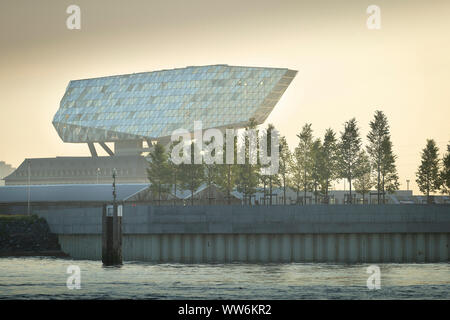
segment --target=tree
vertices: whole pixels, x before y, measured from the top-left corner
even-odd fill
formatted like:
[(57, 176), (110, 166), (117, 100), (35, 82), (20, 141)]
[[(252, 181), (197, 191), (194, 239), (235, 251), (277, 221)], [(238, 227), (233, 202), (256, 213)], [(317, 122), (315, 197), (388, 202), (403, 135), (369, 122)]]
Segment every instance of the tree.
[[(387, 151), (384, 147), (385, 140), (390, 136), (389, 127), (388, 123), (387, 118), (383, 112), (379, 110), (375, 111), (374, 120), (369, 123), (371, 130), (367, 136), (369, 143), (366, 148), (370, 158), (373, 167), (376, 173), (377, 193), (377, 199), (380, 204), (380, 197), (383, 189), (382, 186), (382, 171), (383, 161), (386, 157), (385, 152)], [(383, 194), (384, 197), (384, 191)]]
[(267, 203), (267, 188), (269, 180), (269, 179), (268, 175), (260, 175), (259, 178), (260, 184), (262, 185), (263, 191), (263, 199), (264, 203), (262, 204), (266, 205)]
[(363, 205), (365, 202), (365, 196), (371, 189), (374, 185), (374, 181), (372, 180), (371, 171), (371, 166), (369, 158), (367, 154), (363, 149), (360, 153), (359, 158), (360, 159), (359, 166), (357, 169), (358, 173), (354, 183), (355, 188), (356, 192), (363, 196)]
[(320, 188), (323, 184), (323, 174), (324, 166), (323, 157), (322, 144), (320, 139), (316, 139), (312, 144), (311, 149), (311, 178), (312, 188), (314, 196), (314, 203), (317, 204), (318, 202), (318, 197)]
[(194, 153), (198, 152), (198, 145), (194, 142), (192, 142), (191, 145), (190, 155), (191, 161), (190, 163), (184, 163), (180, 164), (180, 177), (181, 185), (183, 188), (191, 191), (191, 205), (194, 205), (194, 192), (200, 187), (204, 180), (204, 175), (205, 173), (203, 164), (194, 164)]
[(308, 190), (310, 190), (311, 182), (311, 176), (312, 156), (311, 152), (313, 141), (312, 131), (311, 124), (305, 124), (302, 129), (302, 131), (296, 136), (300, 139), (298, 145), (295, 150), (296, 163), (297, 167), (296, 170), (302, 170), (302, 175), (301, 180), (304, 193), (304, 197), (303, 204), (306, 204), (306, 195)]
[[(259, 175), (259, 167), (258, 163), (255, 164), (251, 163), (250, 150), (250, 140), (247, 134), (243, 139), (244, 157), (245, 163), (238, 165), (238, 169), (237, 190), (243, 193), (244, 199), (244, 205), (248, 200), (248, 204), (251, 205), (251, 198), (255, 193), (258, 185)], [(254, 118), (250, 118), (246, 131), (256, 129), (256, 122)], [(256, 137), (259, 135), (256, 131)], [(256, 146), (258, 143), (256, 140)], [(258, 157), (258, 155), (255, 156)]]
[(393, 153), (392, 148), (392, 143), (389, 136), (385, 138), (382, 144), (383, 155), (380, 168), (381, 170), (381, 189), (383, 197), (383, 203), (385, 203), (385, 192), (392, 193), (399, 189), (399, 179), (395, 163), (396, 157)]
[[(208, 204), (211, 205), (213, 200), (212, 193), (212, 189), (211, 187), (217, 180), (219, 172), (218, 173), (219, 169), (218, 167), (222, 165), (221, 164), (213, 163), (209, 164), (205, 163), (204, 166), (204, 174), (206, 185), (209, 191), (208, 194)], [(210, 145), (214, 141), (214, 137), (210, 139), (212, 140), (204, 142), (206, 146)], [(213, 149), (210, 156), (214, 158), (217, 151), (216, 149)]]
[(154, 146), (153, 150), (149, 153), (149, 167), (147, 168), (147, 172), (148, 178), (151, 184), (149, 188), (153, 194), (158, 193), (158, 203), (160, 206), (161, 197), (161, 193), (169, 191), (170, 176), (170, 172), (168, 160), (168, 155), (165, 150), (164, 146), (158, 143)]
[(331, 185), (331, 181), (337, 178), (337, 143), (334, 131), (330, 128), (326, 130), (322, 147), (322, 162), (323, 160), (322, 169), (322, 184), (321, 189), (325, 197), (325, 203), (329, 204), (328, 192)]
[[(268, 185), (269, 189), (269, 205), (273, 205), (273, 187), (276, 186), (280, 185), (280, 181), (278, 173), (277, 174), (265, 175), (261, 174), (259, 179), (263, 182), (264, 188), (264, 198), (266, 201), (266, 185)], [(267, 156), (270, 157), (272, 156), (271, 152), (272, 138), (272, 133), (275, 128), (272, 124), (269, 124), (267, 128), (261, 138), (261, 139), (265, 139), (266, 144), (267, 148)], [(265, 165), (261, 165), (261, 168), (269, 167), (271, 165), (269, 164)]]
[(339, 147), (339, 167), (340, 177), (345, 179), (349, 182), (350, 198), (349, 202), (352, 203), (352, 180), (357, 177), (358, 173), (357, 169), (359, 166), (360, 160), (361, 140), (358, 129), (356, 120), (357, 119), (353, 118), (344, 124), (344, 130), (341, 134), (341, 137)]
[[(262, 184), (263, 190), (263, 197), (264, 205), (267, 205), (267, 187), (269, 184), (269, 175), (260, 174), (259, 177), (260, 184)], [(266, 130), (261, 138), (261, 141), (267, 140), (267, 132)], [(261, 165), (261, 169), (263, 169), (269, 166), (270, 165)]]
[(283, 189), (283, 204), (286, 205), (286, 188), (290, 183), (290, 169), (292, 165), (292, 155), (290, 151), (285, 137), (284, 136), (280, 138), (279, 151), (279, 174), (281, 185)]
[(216, 177), (216, 183), (222, 191), (223, 190), (227, 195), (227, 203), (231, 205), (231, 193), (234, 189), (236, 185), (236, 181), (239, 173), (239, 169), (236, 163), (237, 145), (237, 139), (238, 138), (234, 137), (233, 144), (233, 150), (234, 154), (233, 159), (234, 159), (233, 163), (229, 164), (226, 161), (226, 150), (227, 146), (226, 141), (226, 136), (225, 134), (223, 148), (224, 148), (223, 157), (223, 165), (219, 165), (217, 169), (218, 169)]
[[(174, 205), (176, 205), (177, 197), (177, 187), (179, 183), (181, 183), (180, 177), (181, 175), (181, 165), (178, 164), (178, 165), (173, 162), (171, 156), (169, 160), (170, 184), (172, 185), (171, 189), (174, 196)], [(171, 142), (169, 150), (170, 154), (172, 154), (172, 151), (175, 146), (179, 143), (181, 143), (181, 137), (180, 140)]]
[(448, 144), (447, 147), (447, 152), (444, 156), (442, 160), (442, 169), (440, 173), (440, 177), (442, 188), (442, 193), (446, 193), (450, 195), (450, 144)]
[(434, 192), (440, 188), (439, 165), (438, 151), (439, 151), (433, 139), (427, 139), (426, 147), (422, 150), (421, 159), (422, 157), (421, 163), (416, 174), (417, 178), (416, 181), (418, 185), (421, 192), (427, 195), (427, 203), (431, 203), (430, 193)]
[(292, 156), (292, 160), (290, 164), (289, 169), (291, 176), (290, 182), (289, 184), (290, 188), (294, 190), (296, 193), (296, 204), (299, 204), (299, 193), (302, 189), (304, 185), (304, 180), (303, 182), (304, 174), (304, 170), (302, 166), (302, 157), (300, 153), (300, 151), (297, 146), (297, 149), (296, 147)]

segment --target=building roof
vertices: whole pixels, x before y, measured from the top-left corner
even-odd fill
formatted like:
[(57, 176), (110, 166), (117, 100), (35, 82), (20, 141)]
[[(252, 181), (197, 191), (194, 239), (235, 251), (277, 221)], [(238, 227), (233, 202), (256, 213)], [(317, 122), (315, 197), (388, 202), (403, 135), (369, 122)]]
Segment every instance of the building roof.
[(3, 183), (3, 178), (8, 175), (16, 169), (12, 167), (12, 166), (8, 164), (3, 161), (0, 161), (0, 185), (4, 184)]
[[(112, 201), (112, 184), (62, 184), (60, 185), (30, 185), (30, 202), (34, 203), (39, 202), (108, 202)], [(139, 195), (147, 195), (150, 183), (143, 183), (141, 184), (116, 184), (117, 201), (134, 201), (139, 199)], [(4, 186), (0, 187), (0, 203), (26, 203), (28, 200), (28, 185), (16, 185), (14, 186)], [(191, 198), (191, 190), (177, 190), (176, 198), (180, 200), (186, 200)], [(194, 196), (207, 189), (207, 185), (205, 183), (195, 191)], [(169, 193), (171, 200), (174, 197), (172, 193)]]
[[(7, 185), (19, 185), (28, 184), (28, 178), (29, 174), (31, 184), (71, 184), (95, 182), (96, 179), (112, 181), (112, 177), (113, 169), (116, 169), (117, 181), (119, 183), (146, 182), (140, 180), (147, 180), (146, 170), (148, 163), (144, 156), (134, 156), (92, 157), (65, 157), (25, 159), (17, 169), (4, 179)], [(131, 181), (123, 181), (123, 178), (134, 179)]]
[(242, 67), (221, 65), (197, 66), (175, 69), (70, 81), (53, 121), (54, 127), (64, 142), (112, 142), (124, 140), (144, 140), (157, 139), (170, 136), (175, 129), (183, 128), (192, 132), (194, 120), (202, 121), (203, 129), (226, 127), (244, 127), (253, 116), (257, 123), (263, 123), (298, 71), (278, 68)]
[[(190, 190), (177, 190), (177, 192), (176, 196), (180, 199), (186, 200), (191, 199), (192, 195), (195, 197), (202, 192), (210, 188), (218, 190), (221, 192), (219, 187), (214, 183), (210, 185), (203, 183), (204, 184), (200, 185), (198, 189), (192, 194)], [(241, 200), (242, 198), (243, 197), (239, 198), (234, 192), (229, 193), (234, 197)]]
[[(37, 202), (109, 202), (113, 200), (111, 184), (68, 184), (64, 185), (30, 185), (30, 202), (36, 203)], [(18, 186), (0, 186), (0, 203), (24, 203), (28, 202), (28, 185), (22, 185)], [(116, 184), (117, 201), (121, 201), (139, 192), (148, 188), (149, 184)]]

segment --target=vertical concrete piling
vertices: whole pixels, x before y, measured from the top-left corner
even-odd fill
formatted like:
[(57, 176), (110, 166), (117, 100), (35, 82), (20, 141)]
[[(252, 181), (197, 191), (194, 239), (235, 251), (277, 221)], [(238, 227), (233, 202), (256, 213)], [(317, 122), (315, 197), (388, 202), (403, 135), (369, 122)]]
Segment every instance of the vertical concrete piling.
[(112, 205), (103, 205), (102, 222), (102, 261), (105, 266), (118, 265), (122, 265), (122, 206), (116, 204)]

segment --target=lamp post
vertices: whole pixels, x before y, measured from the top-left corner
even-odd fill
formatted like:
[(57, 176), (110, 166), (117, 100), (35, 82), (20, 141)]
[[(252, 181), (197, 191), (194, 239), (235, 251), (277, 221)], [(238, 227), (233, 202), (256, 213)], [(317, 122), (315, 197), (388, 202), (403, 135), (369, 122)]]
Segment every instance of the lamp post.
[(97, 168), (97, 184), (99, 184), (99, 178), (100, 168)]
[(409, 184), (410, 180), (408, 179), (406, 180), (407, 184), (407, 191), (409, 191)]
[(116, 170), (114, 167), (113, 172), (113, 176), (112, 174), (113, 180), (113, 190), (112, 195), (113, 193), (113, 204), (115, 207), (116, 201)]
[(117, 206), (116, 199), (116, 170), (114, 167), (112, 176), (113, 178), (112, 190), (113, 200), (113, 205), (103, 205), (102, 224), (102, 261), (105, 266), (113, 265), (121, 265), (122, 263), (122, 213), (122, 205)]

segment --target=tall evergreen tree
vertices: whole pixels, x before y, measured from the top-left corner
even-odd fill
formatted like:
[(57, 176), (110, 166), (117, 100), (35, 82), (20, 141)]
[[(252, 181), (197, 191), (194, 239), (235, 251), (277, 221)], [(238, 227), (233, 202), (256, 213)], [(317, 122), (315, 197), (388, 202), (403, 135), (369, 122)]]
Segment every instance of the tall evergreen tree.
[[(212, 187), (219, 175), (219, 167), (223, 165), (221, 164), (213, 163), (209, 164), (205, 163), (204, 166), (204, 176), (206, 185), (208, 189), (208, 204), (211, 205), (213, 200)], [(209, 146), (214, 141), (212, 137), (210, 141), (205, 141), (205, 146)], [(211, 157), (215, 157), (217, 151), (215, 148), (211, 153)]]
[(227, 203), (231, 205), (231, 192), (235, 189), (238, 176), (239, 172), (239, 168), (236, 163), (237, 149), (237, 139), (238, 138), (234, 137), (233, 144), (233, 152), (234, 154), (233, 159), (233, 163), (228, 164), (226, 161), (226, 155), (227, 143), (226, 135), (225, 133), (223, 149), (224, 150), (223, 154), (223, 165), (219, 165), (216, 178), (216, 183), (222, 191), (224, 191), (227, 195)]
[(322, 150), (322, 158), (323, 162), (322, 167), (322, 184), (321, 189), (324, 195), (325, 199), (325, 203), (329, 204), (328, 192), (332, 181), (338, 177), (337, 168), (337, 143), (334, 131), (331, 128), (326, 130), (323, 143)]
[(389, 127), (388, 123), (387, 118), (383, 112), (379, 110), (375, 111), (374, 119), (369, 124), (371, 130), (367, 136), (369, 143), (366, 148), (370, 158), (372, 166), (376, 173), (377, 199), (379, 204), (381, 201), (381, 193), (384, 197), (384, 194), (382, 184), (382, 173), (383, 161), (386, 157), (385, 152), (386, 152), (384, 144), (386, 139), (390, 136)]
[(292, 165), (292, 155), (289, 149), (289, 147), (285, 137), (284, 136), (280, 138), (279, 151), (279, 177), (280, 183), (283, 189), (283, 204), (286, 205), (286, 189), (290, 182), (290, 169)]
[(263, 197), (264, 205), (267, 205), (269, 194), (267, 190), (268, 189), (269, 179), (268, 175), (259, 175), (259, 185), (262, 186), (263, 193)]
[[(180, 177), (181, 175), (181, 165), (177, 164), (175, 164), (172, 160), (170, 156), (168, 161), (169, 167), (170, 177), (171, 191), (174, 197), (173, 200), (173, 204), (176, 205), (177, 201), (177, 193), (179, 188), (179, 183), (181, 183)], [(171, 142), (169, 149), (169, 153), (171, 156), (173, 148), (179, 143), (181, 143), (181, 137), (180, 140)]]
[(191, 150), (190, 155), (191, 159), (191, 163), (184, 163), (180, 164), (180, 179), (182, 188), (186, 190), (191, 190), (191, 205), (194, 205), (194, 193), (201, 185), (204, 181), (205, 170), (204, 169), (204, 164), (194, 164), (194, 153), (199, 152), (197, 143), (193, 142), (191, 144)]
[(442, 186), (442, 193), (445, 193), (450, 195), (450, 144), (448, 144), (447, 147), (447, 152), (444, 156), (442, 160), (442, 169), (440, 175), (441, 182)]
[(158, 203), (160, 206), (161, 198), (161, 193), (169, 191), (170, 177), (170, 172), (168, 160), (168, 156), (163, 145), (158, 142), (153, 148), (149, 155), (149, 165), (147, 171), (148, 178), (151, 184), (149, 188), (153, 194), (158, 194)]
[[(259, 177), (259, 184), (262, 185), (263, 195), (263, 203), (261, 204), (267, 205), (269, 201), (268, 200), (270, 194), (269, 193), (267, 189), (268, 189), (270, 177), (271, 176), (267, 175), (260, 174)], [(267, 142), (267, 130), (265, 130), (261, 138), (261, 141), (266, 140)], [(261, 163), (261, 169), (263, 169), (269, 166), (270, 165), (262, 165)]]
[(434, 140), (432, 139), (427, 139), (426, 147), (422, 150), (421, 159), (422, 157), (421, 164), (416, 174), (417, 178), (416, 181), (418, 185), (421, 192), (427, 195), (427, 203), (431, 203), (430, 193), (434, 192), (440, 188), (439, 165), (439, 157), (438, 153), (439, 151)]
[(297, 147), (295, 151), (296, 163), (298, 167), (297, 170), (300, 169), (302, 170), (302, 186), (304, 193), (304, 197), (303, 204), (306, 204), (306, 199), (307, 191), (310, 190), (311, 182), (312, 153), (313, 138), (311, 124), (305, 124), (302, 129), (302, 131), (296, 136), (300, 139)]
[[(260, 175), (260, 180), (263, 182), (264, 186), (264, 199), (266, 199), (266, 185), (268, 186), (269, 205), (273, 205), (273, 188), (280, 185), (280, 181), (278, 173), (270, 175)], [(269, 157), (273, 156), (271, 155), (272, 137), (272, 133), (275, 128), (272, 124), (269, 124), (267, 128), (261, 138), (266, 140), (267, 152), (267, 156)], [(261, 165), (262, 169), (264, 167), (268, 167), (271, 165), (269, 164), (267, 165)]]
[(386, 190), (388, 193), (392, 193), (399, 189), (399, 178), (397, 172), (395, 161), (397, 157), (393, 154), (392, 147), (392, 143), (389, 136), (383, 141), (382, 146), (383, 153), (381, 164), (381, 191), (383, 198), (383, 203), (385, 203), (385, 196)]
[(362, 149), (359, 156), (360, 161), (359, 162), (359, 166), (357, 169), (358, 173), (354, 183), (355, 188), (356, 192), (363, 196), (363, 205), (365, 202), (365, 195), (369, 193), (374, 184), (371, 173), (371, 165), (370, 160), (368, 156)]
[(341, 137), (339, 147), (339, 165), (340, 177), (346, 179), (349, 183), (350, 197), (349, 202), (352, 203), (353, 202), (352, 195), (352, 180), (358, 176), (358, 168), (360, 164), (361, 139), (359, 133), (359, 129), (358, 129), (356, 120), (357, 119), (353, 118), (344, 124), (344, 130), (341, 134)]
[(316, 204), (318, 203), (318, 199), (320, 188), (323, 184), (323, 180), (324, 164), (323, 157), (322, 144), (320, 139), (315, 139), (311, 147), (311, 177), (312, 189), (314, 196), (314, 203)]
[(304, 187), (305, 183), (304, 179), (303, 158), (300, 149), (296, 147), (292, 156), (292, 160), (289, 165), (290, 177), (289, 184), (290, 188), (296, 192), (296, 204), (299, 204), (299, 193)]
[[(243, 193), (244, 199), (244, 204), (248, 204), (251, 205), (251, 197), (255, 194), (259, 179), (259, 167), (258, 163), (253, 165), (250, 160), (250, 138), (246, 135), (243, 140), (243, 145), (245, 157), (245, 163), (239, 165), (239, 172), (237, 182), (237, 190)], [(256, 129), (256, 122), (254, 118), (251, 118), (247, 127), (246, 126), (246, 130)], [(256, 159), (258, 159), (258, 155), (256, 154)], [(256, 130), (256, 132), (256, 138), (258, 135)], [(255, 144), (258, 144), (257, 140)]]

